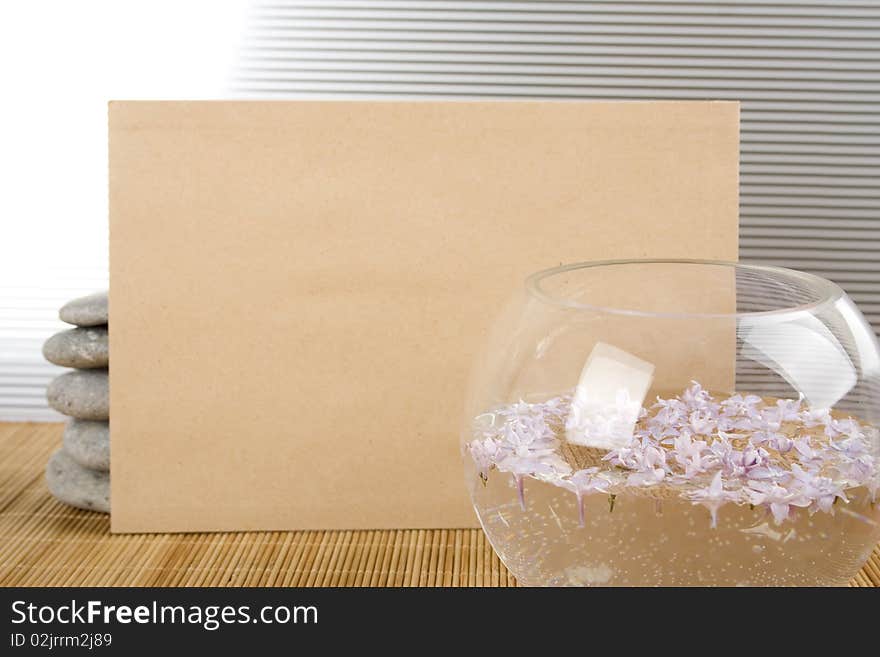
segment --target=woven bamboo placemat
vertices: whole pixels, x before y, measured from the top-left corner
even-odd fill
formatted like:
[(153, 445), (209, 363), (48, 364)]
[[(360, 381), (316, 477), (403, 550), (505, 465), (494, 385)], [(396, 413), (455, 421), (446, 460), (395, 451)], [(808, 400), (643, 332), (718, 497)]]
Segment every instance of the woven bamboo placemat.
[[(197, 534), (110, 535), (107, 515), (76, 510), (52, 499), (43, 482), (43, 469), (50, 454), (60, 445), (62, 424), (0, 423), (0, 585), (8, 586), (516, 586), (515, 580), (500, 562), (481, 530), (316, 531)], [(867, 587), (880, 586), (880, 545), (850, 585)]]

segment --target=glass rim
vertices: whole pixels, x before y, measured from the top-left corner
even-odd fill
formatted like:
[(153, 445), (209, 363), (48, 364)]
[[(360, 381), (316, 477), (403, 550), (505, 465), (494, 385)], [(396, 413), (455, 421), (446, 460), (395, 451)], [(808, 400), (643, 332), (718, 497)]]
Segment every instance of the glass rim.
[[(832, 303), (845, 296), (845, 291), (837, 284), (820, 276), (785, 267), (720, 260), (707, 259), (643, 258), (583, 261), (537, 271), (525, 279), (526, 290), (540, 301), (560, 307), (599, 313), (640, 317), (667, 318), (738, 318), (785, 315), (814, 310), (828, 303)], [(541, 284), (545, 279), (571, 271), (615, 266), (648, 265), (667, 264), (725, 267), (741, 271), (749, 271), (764, 274), (776, 274), (799, 279), (817, 292), (818, 299), (804, 304), (768, 310), (701, 313), (697, 312), (659, 312), (584, 303), (548, 293)]]

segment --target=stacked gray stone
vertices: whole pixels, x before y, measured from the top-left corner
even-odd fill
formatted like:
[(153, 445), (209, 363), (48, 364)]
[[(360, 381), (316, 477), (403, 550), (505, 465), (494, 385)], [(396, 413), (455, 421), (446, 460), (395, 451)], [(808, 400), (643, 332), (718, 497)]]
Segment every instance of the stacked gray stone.
[(53, 454), (46, 467), (46, 479), (49, 490), (60, 501), (84, 509), (109, 512), (109, 472), (110, 468), (108, 302), (107, 292), (103, 292), (76, 299), (63, 306), (58, 314), (61, 320), (76, 327), (51, 336), (43, 346), (43, 356), (54, 364), (74, 369), (55, 378), (47, 388), (47, 397), (50, 407), (71, 418), (64, 428), (62, 448)]

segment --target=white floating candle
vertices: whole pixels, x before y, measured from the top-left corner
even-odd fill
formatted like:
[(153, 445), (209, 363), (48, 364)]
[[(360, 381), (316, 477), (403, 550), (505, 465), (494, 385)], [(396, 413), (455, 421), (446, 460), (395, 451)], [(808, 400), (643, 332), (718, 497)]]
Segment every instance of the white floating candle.
[(612, 345), (600, 342), (594, 347), (584, 366), (572, 401), (570, 413), (566, 423), (566, 438), (569, 443), (605, 449), (613, 449), (625, 445), (631, 439), (645, 397), (653, 380), (654, 365)]

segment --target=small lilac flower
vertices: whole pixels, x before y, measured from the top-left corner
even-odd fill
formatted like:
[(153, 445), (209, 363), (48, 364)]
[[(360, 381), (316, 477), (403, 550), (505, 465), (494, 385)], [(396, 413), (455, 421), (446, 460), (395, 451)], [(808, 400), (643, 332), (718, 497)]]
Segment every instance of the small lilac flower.
[(748, 481), (762, 481), (764, 480), (775, 481), (782, 480), (788, 476), (788, 470), (768, 462), (766, 465), (758, 466), (751, 469), (748, 473)]
[(718, 432), (716, 440), (709, 445), (708, 450), (716, 463), (717, 464), (723, 464), (729, 457), (730, 452), (733, 450), (733, 446), (730, 442), (730, 436), (723, 432)]
[(665, 451), (650, 440), (638, 440), (634, 439), (626, 446), (611, 450), (604, 456), (602, 460), (608, 460), (614, 465), (633, 470), (643, 470), (649, 468), (665, 466)]
[(658, 397), (656, 402), (652, 408), (658, 409), (654, 416), (648, 418), (648, 427), (652, 435), (658, 439), (662, 439), (666, 436), (673, 436), (677, 434), (681, 426), (687, 421), (688, 413), (688, 409), (685, 403), (678, 399), (673, 399), (665, 400)]
[(527, 476), (538, 478), (545, 478), (552, 479), (561, 474), (568, 474), (571, 468), (561, 457), (550, 461), (536, 457), (521, 457), (514, 455), (508, 455), (495, 465), (499, 471), (511, 473), (514, 477), (521, 509), (525, 510), (523, 478)]
[(708, 444), (704, 441), (699, 440), (693, 441), (689, 434), (684, 434), (674, 439), (674, 447), (672, 451), (675, 461), (685, 469), (685, 477), (689, 479), (695, 475), (703, 472), (707, 470), (711, 463), (712, 459), (703, 457), (704, 452), (708, 449)]
[(747, 470), (764, 464), (769, 456), (768, 452), (764, 449), (748, 446), (742, 451), (743, 467)]
[(747, 495), (753, 505), (757, 506), (764, 505), (768, 506), (773, 516), (775, 524), (781, 524), (789, 515), (789, 501), (792, 497), (787, 489), (775, 482), (769, 482), (753, 481), (749, 483)]
[(626, 482), (628, 486), (650, 486), (662, 482), (666, 475), (666, 471), (662, 468), (651, 468), (632, 473), (627, 478)]
[(717, 419), (717, 429), (724, 432), (739, 431), (750, 431), (761, 425), (759, 424), (759, 420), (748, 416), (722, 416)]
[(799, 421), (801, 416), (803, 396), (801, 395), (798, 399), (794, 400), (781, 399), (777, 401), (775, 406), (764, 409), (760, 414), (763, 422), (768, 425), (778, 428), (784, 422), (795, 422)]
[(799, 420), (803, 423), (805, 427), (810, 428), (822, 425), (827, 425), (832, 419), (830, 415), (830, 410), (826, 408), (815, 409), (813, 408), (806, 408), (799, 415)]
[[(521, 506), (525, 508), (523, 488), (523, 477), (527, 476), (551, 478), (571, 473), (571, 468), (558, 452), (559, 442), (553, 429), (547, 424), (546, 417), (548, 409), (542, 404), (529, 404), (522, 400), (497, 411), (497, 415), (505, 420), (502, 425), (495, 430), (494, 446), (484, 444), (476, 447), (476, 459), (481, 459), (477, 464), (485, 475), (482, 461), (490, 458), (499, 471), (511, 473), (515, 479)], [(549, 413), (554, 413), (557, 403), (550, 405)]]
[(734, 477), (749, 476), (754, 469), (762, 467), (766, 464), (769, 454), (766, 450), (749, 445), (742, 450), (730, 450), (725, 456), (722, 462), (722, 466), (725, 473), (729, 476)]
[(489, 471), (494, 464), (499, 454), (499, 448), (496, 442), (490, 438), (480, 440), (475, 440), (468, 444), (468, 450), (478, 469), (481, 478), (485, 481), (488, 477)]
[(742, 396), (741, 394), (735, 394), (720, 403), (721, 413), (726, 417), (744, 416), (753, 417), (757, 412), (756, 406), (761, 403), (762, 399), (755, 395)]
[(497, 414), (502, 417), (509, 418), (527, 417), (532, 415), (534, 410), (532, 405), (520, 399), (520, 400), (498, 410)]
[(801, 497), (811, 500), (810, 507), (811, 514), (819, 510), (828, 513), (833, 513), (833, 505), (837, 498), (849, 502), (841, 486), (835, 483), (829, 478), (812, 471), (806, 471), (797, 464), (792, 464), (793, 483)]
[(696, 381), (691, 381), (691, 386), (682, 393), (681, 399), (687, 406), (690, 410), (699, 410), (704, 408), (714, 402), (714, 400), (709, 393)]
[(694, 433), (700, 435), (713, 435), (717, 423), (713, 415), (705, 410), (694, 410), (689, 416), (689, 426)]
[(563, 484), (577, 495), (577, 501), (579, 517), (579, 526), (584, 528), (585, 524), (583, 501), (584, 502), (583, 496), (592, 492), (599, 492), (607, 494), (611, 483), (608, 479), (599, 473), (599, 467), (590, 467), (576, 472)]
[(613, 465), (626, 468), (636, 468), (636, 459), (635, 454), (638, 447), (626, 446), (608, 451), (602, 458), (603, 461), (609, 461)]
[(795, 491), (791, 491), (776, 482), (751, 481), (746, 493), (753, 505), (764, 505), (768, 507), (774, 519), (775, 524), (779, 525), (789, 517), (792, 506), (801, 507), (808, 507), (812, 501)]
[(799, 393), (798, 399), (794, 400), (787, 400), (781, 399), (776, 402), (777, 407), (780, 413), (780, 419), (783, 421), (796, 421), (798, 420), (804, 398), (803, 394)]
[(838, 441), (832, 441), (828, 444), (832, 450), (839, 452), (844, 456), (848, 458), (855, 458), (867, 454), (867, 445), (863, 440), (853, 437)]
[(834, 469), (852, 486), (865, 485), (871, 494), (872, 502), (876, 499), (878, 477), (880, 477), (880, 469), (877, 468), (875, 458), (869, 453), (867, 443), (863, 440), (848, 438), (840, 441), (830, 443), (831, 450), (838, 455), (833, 465)]
[(695, 504), (701, 504), (707, 507), (711, 516), (711, 528), (717, 527), (717, 512), (721, 505), (727, 501), (736, 499), (736, 494), (725, 490), (721, 471), (716, 473), (709, 486), (693, 491), (688, 494), (689, 499)]
[(609, 451), (602, 459), (609, 461), (613, 464), (633, 471), (627, 478), (627, 485), (634, 486), (644, 486), (656, 484), (663, 480), (667, 473), (666, 451), (647, 437), (640, 440), (632, 440), (628, 446)]
[[(854, 457), (845, 457), (840, 460), (836, 467), (843, 477), (853, 485), (858, 485), (865, 484), (871, 491), (871, 481), (877, 477), (880, 473), (875, 466), (874, 458), (869, 453)], [(872, 492), (872, 499), (876, 494), (876, 486)]]
[(821, 458), (821, 452), (815, 449), (811, 446), (809, 436), (803, 436), (795, 439), (793, 442), (794, 449), (797, 453), (801, 462), (809, 462), (817, 460)]
[(783, 434), (777, 434), (768, 441), (768, 446), (781, 454), (789, 453), (794, 446), (794, 441)]
[(558, 421), (563, 421), (569, 412), (571, 402), (571, 398), (562, 396), (553, 398), (536, 406), (540, 406), (540, 412), (546, 416), (548, 416)]
[(557, 455), (543, 456), (519, 456), (512, 454), (501, 459), (497, 464), (498, 469), (505, 472), (519, 473), (528, 476), (552, 478), (556, 476), (562, 476), (570, 474), (571, 468), (566, 461)]
[(848, 439), (856, 441), (860, 441), (865, 437), (861, 427), (858, 422), (851, 418), (836, 420), (832, 419), (825, 427), (825, 435), (830, 438), (835, 438), (844, 435)]
[(780, 439), (786, 439), (786, 436), (772, 429), (761, 429), (752, 432), (749, 438), (750, 443), (757, 446), (766, 445), (773, 449), (777, 449), (775, 445), (780, 444)]
[(665, 425), (657, 423), (648, 423), (648, 436), (662, 444), (666, 444), (681, 432), (680, 425)]

